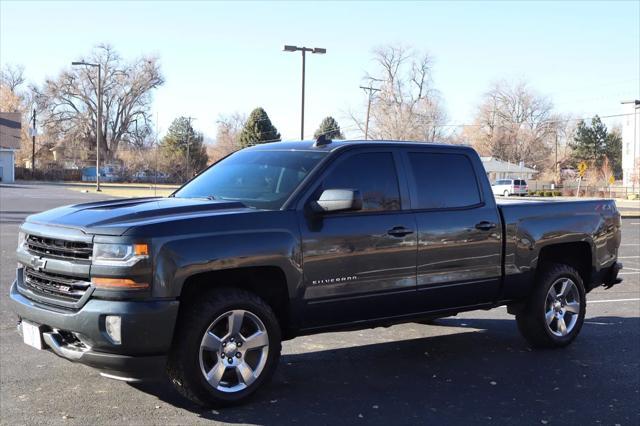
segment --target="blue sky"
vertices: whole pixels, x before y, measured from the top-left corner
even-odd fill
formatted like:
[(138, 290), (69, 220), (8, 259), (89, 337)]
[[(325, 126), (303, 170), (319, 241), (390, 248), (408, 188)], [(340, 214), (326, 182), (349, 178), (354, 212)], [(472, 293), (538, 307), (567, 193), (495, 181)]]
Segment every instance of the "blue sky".
[(549, 96), (559, 112), (570, 112), (580, 116), (620, 114), (619, 100), (640, 97), (640, 1), (612, 2), (579, 1), (565, 2), (257, 2), (126, 2), (122, 1), (40, 2), (1, 0), (0, 5), (0, 63), (24, 64), (29, 82), (40, 83), (47, 77), (54, 77), (73, 60), (89, 52), (94, 45), (105, 42), (112, 44), (126, 59), (150, 52), (159, 56), (166, 82), (155, 94), (154, 107), (162, 134), (176, 115), (196, 116), (195, 127), (214, 137), (218, 115), (237, 111), (247, 113), (256, 106), (264, 107), (286, 140), (299, 137), (300, 91), (300, 54), (282, 53), (282, 44), (326, 47), (327, 55), (308, 55), (307, 70), (306, 134), (309, 138), (324, 116), (333, 115), (352, 138), (360, 136), (346, 115), (349, 109), (364, 114), (365, 94), (358, 88), (366, 71), (372, 70), (371, 51), (376, 46), (397, 42), (430, 52), (435, 58), (434, 83), (444, 97), (450, 124), (470, 123), (482, 95), (493, 81), (525, 79), (540, 93)]

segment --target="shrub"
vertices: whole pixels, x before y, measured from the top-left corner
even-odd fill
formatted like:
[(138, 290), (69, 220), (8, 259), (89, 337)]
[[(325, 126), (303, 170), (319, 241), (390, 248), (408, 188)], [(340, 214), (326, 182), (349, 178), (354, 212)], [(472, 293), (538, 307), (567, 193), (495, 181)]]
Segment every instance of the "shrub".
[(562, 196), (562, 192), (557, 190), (555, 191), (553, 191), (553, 196)]
[(553, 196), (553, 192), (551, 191), (545, 191), (544, 194), (545, 197), (551, 197)]

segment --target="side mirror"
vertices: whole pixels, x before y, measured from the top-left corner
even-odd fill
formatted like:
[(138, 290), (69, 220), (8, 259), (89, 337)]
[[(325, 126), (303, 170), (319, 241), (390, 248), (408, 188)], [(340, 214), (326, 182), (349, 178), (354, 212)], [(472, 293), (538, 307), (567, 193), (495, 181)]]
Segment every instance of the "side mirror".
[(323, 191), (318, 200), (313, 203), (313, 209), (317, 212), (331, 212), (357, 210), (362, 209), (363, 202), (361, 194), (359, 190), (349, 189), (328, 189)]

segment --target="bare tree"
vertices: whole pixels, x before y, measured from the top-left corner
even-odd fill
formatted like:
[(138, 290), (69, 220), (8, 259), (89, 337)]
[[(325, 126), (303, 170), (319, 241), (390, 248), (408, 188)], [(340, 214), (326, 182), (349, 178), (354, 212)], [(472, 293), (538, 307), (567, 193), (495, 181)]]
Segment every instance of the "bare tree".
[[(433, 59), (428, 53), (420, 53), (402, 46), (389, 45), (377, 48), (372, 54), (376, 69), (374, 73), (367, 73), (364, 80), (380, 89), (372, 101), (369, 128), (369, 133), (375, 139), (395, 139), (431, 141), (443, 138), (446, 115), (439, 92), (433, 86), (432, 75)], [(353, 121), (363, 131), (365, 124), (362, 120), (351, 114)]]
[(17, 88), (25, 82), (24, 73), (24, 65), (16, 65), (6, 64), (0, 72), (0, 83), (5, 86), (13, 93), (15, 93)]
[(495, 84), (484, 96), (475, 119), (475, 126), (465, 129), (466, 136), (481, 154), (494, 156), (503, 160), (517, 163), (521, 161), (539, 167), (548, 166), (553, 140), (558, 130), (556, 125), (560, 118), (552, 113), (552, 103), (545, 97), (538, 95), (523, 82), (512, 84), (503, 81)]
[(239, 137), (240, 133), (244, 127), (247, 119), (246, 115), (237, 112), (230, 115), (220, 116), (217, 121), (218, 125), (216, 139), (215, 143), (208, 147), (210, 161), (215, 162), (231, 153), (236, 151), (242, 148), (239, 141)]
[[(151, 133), (151, 123), (150, 110), (152, 90), (163, 84), (164, 80), (160, 73), (158, 59), (154, 57), (141, 57), (131, 62), (125, 62), (110, 45), (98, 45), (88, 57), (81, 59), (87, 62), (100, 64), (102, 72), (101, 86), (102, 98), (102, 140), (100, 151), (102, 158), (113, 159), (120, 144), (124, 142), (134, 146), (140, 146)], [(49, 136), (58, 142), (78, 143), (87, 149), (94, 149), (97, 109), (97, 73), (94, 67), (78, 66), (64, 71), (57, 79), (47, 80), (42, 88), (34, 88), (43, 124)]]

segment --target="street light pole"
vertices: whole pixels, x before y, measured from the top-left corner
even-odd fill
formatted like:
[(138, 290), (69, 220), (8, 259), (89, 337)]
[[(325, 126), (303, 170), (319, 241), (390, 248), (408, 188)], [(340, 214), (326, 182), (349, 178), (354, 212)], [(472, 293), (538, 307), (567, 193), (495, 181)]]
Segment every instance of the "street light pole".
[(302, 92), (301, 99), (301, 133), (300, 137), (302, 141), (304, 138), (304, 119), (305, 97), (305, 79), (306, 57), (306, 52), (303, 48), (302, 53), (302, 74), (301, 81), (302, 79), (301, 88), (301, 94)]
[(34, 106), (33, 110), (32, 121), (33, 122), (32, 126), (32, 149), (31, 164), (32, 178), (34, 178), (35, 168), (35, 150), (36, 128), (36, 109)]
[(301, 51), (302, 55), (302, 82), (301, 86), (302, 90), (301, 99), (301, 129), (300, 136), (301, 140), (304, 139), (304, 120), (305, 98), (305, 79), (306, 57), (306, 52), (309, 52), (317, 54), (326, 54), (326, 48), (313, 48), (301, 47), (289, 45), (285, 45), (282, 51), (291, 52)]
[(88, 63), (84, 61), (75, 61), (71, 64), (74, 66), (89, 66), (97, 68), (97, 89), (96, 122), (96, 191), (101, 192), (99, 175), (100, 155), (101, 126), (102, 106), (101, 79), (101, 68), (100, 64), (92, 63)]

